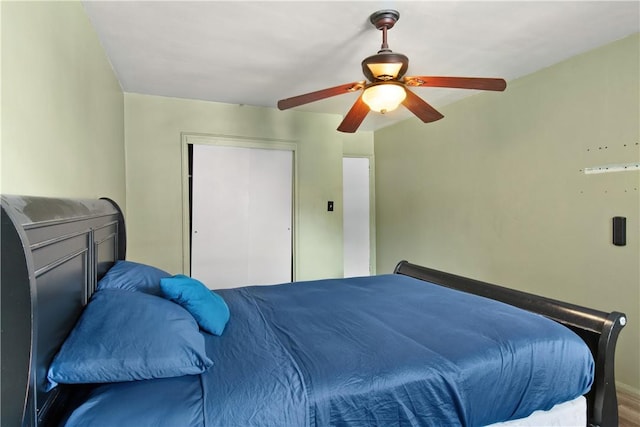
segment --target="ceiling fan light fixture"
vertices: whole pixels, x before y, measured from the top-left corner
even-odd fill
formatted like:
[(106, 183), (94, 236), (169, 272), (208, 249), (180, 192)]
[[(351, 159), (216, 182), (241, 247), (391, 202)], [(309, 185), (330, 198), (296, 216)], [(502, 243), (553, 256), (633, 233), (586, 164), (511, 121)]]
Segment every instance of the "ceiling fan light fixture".
[(387, 50), (378, 52), (378, 54), (367, 57), (362, 62), (362, 70), (366, 77), (372, 82), (378, 81), (397, 80), (405, 74), (408, 68), (408, 59), (405, 55)]
[(362, 97), (363, 102), (372, 110), (383, 114), (394, 110), (403, 102), (406, 97), (406, 92), (403, 86), (399, 84), (388, 83), (379, 84), (373, 85), (364, 90)]
[(371, 64), (366, 64), (369, 69), (375, 78), (379, 80), (387, 80), (394, 79), (398, 75), (403, 64), (401, 63), (369, 63)]

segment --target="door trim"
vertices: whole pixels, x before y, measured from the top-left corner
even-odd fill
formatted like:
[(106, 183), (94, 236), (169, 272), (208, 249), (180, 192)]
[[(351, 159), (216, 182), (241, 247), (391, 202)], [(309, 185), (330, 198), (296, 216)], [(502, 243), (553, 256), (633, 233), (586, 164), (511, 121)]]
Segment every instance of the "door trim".
[(370, 214), (369, 223), (370, 261), (370, 274), (375, 276), (377, 270), (376, 268), (377, 264), (376, 257), (376, 226), (375, 217), (376, 219), (375, 210), (376, 205), (375, 202), (375, 172), (374, 155), (343, 154), (342, 158), (367, 158), (369, 161), (369, 216)]
[(291, 151), (293, 159), (292, 196), (292, 280), (295, 281), (298, 276), (299, 267), (298, 262), (298, 227), (299, 221), (298, 214), (299, 210), (298, 201), (298, 157), (297, 152), (298, 146), (296, 141), (274, 139), (242, 137), (212, 134), (188, 133), (182, 132), (181, 137), (182, 177), (182, 261), (183, 274), (190, 275), (190, 242), (191, 238), (190, 221), (189, 188), (189, 161), (188, 146), (196, 144), (205, 145), (213, 145), (243, 148), (271, 149)]

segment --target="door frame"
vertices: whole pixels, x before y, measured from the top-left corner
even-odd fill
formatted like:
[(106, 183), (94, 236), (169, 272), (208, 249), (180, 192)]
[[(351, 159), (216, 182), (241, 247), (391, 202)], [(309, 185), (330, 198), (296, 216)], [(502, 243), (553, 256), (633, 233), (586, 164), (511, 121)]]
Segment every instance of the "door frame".
[(191, 244), (190, 215), (189, 160), (189, 145), (214, 145), (241, 148), (270, 149), (291, 151), (293, 160), (292, 171), (292, 234), (292, 281), (296, 280), (299, 271), (298, 260), (298, 227), (299, 221), (298, 214), (299, 210), (298, 201), (298, 157), (297, 152), (298, 146), (296, 141), (274, 139), (242, 137), (212, 134), (188, 133), (182, 132), (181, 137), (182, 175), (182, 249), (183, 273), (190, 276), (191, 270), (191, 254), (190, 248)]
[(375, 217), (376, 219), (375, 210), (376, 205), (375, 202), (375, 174), (374, 155), (343, 154), (342, 158), (367, 158), (369, 161), (369, 233), (370, 255), (370, 274), (375, 276), (377, 270), (376, 265), (377, 265), (376, 254), (376, 226)]

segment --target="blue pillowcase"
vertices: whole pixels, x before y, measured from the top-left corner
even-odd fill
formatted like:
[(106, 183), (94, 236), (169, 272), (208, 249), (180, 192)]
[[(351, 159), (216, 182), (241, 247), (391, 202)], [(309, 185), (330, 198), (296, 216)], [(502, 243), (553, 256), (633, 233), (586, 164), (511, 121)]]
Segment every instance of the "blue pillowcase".
[(203, 386), (198, 376), (183, 376), (179, 377), (99, 385), (91, 390), (86, 398), (82, 402), (63, 423), (64, 427), (123, 427), (130, 426), (149, 427), (162, 426), (171, 427), (206, 426), (205, 419), (205, 408), (206, 402), (203, 398)]
[(203, 330), (215, 335), (221, 335), (230, 317), (230, 313), (227, 305), (222, 297), (209, 289), (203, 284), (197, 280), (184, 275), (178, 275), (168, 278), (161, 278), (160, 285), (162, 291), (166, 297), (179, 304), (190, 312)]
[(54, 359), (49, 369), (48, 378), (53, 388), (58, 383), (75, 384), (117, 382), (200, 374), (214, 364), (206, 355), (204, 338), (192, 316), (183, 308), (165, 299), (139, 292), (114, 289), (97, 291), (85, 309), (78, 322)]
[(129, 261), (119, 260), (108, 271), (102, 279), (97, 283), (97, 290), (114, 289), (123, 289), (131, 291), (139, 291), (158, 296), (162, 296), (159, 279), (172, 276), (170, 274), (160, 269), (144, 264)]

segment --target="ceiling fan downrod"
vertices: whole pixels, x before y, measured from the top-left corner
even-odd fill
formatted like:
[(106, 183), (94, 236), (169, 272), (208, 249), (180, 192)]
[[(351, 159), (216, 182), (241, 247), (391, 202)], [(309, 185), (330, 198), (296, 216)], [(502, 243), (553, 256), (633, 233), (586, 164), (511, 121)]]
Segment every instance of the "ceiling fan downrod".
[(379, 53), (390, 50), (387, 41), (387, 26), (383, 27), (382, 32), (383, 35), (381, 48), (378, 53)]
[(377, 29), (382, 31), (382, 43), (380, 52), (390, 51), (387, 41), (387, 30), (392, 28), (398, 20), (400, 16), (398, 11), (389, 9), (388, 9), (375, 12), (369, 16), (370, 21)]

